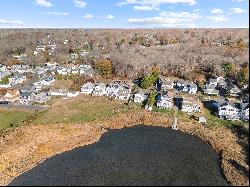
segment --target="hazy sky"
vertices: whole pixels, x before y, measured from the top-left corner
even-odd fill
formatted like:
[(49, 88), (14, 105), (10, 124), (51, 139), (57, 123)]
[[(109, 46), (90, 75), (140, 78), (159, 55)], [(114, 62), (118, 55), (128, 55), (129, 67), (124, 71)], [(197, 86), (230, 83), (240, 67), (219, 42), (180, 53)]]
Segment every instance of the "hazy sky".
[(0, 28), (43, 27), (81, 28), (172, 28), (185, 27), (228, 28), (240, 27), (249, 28), (249, 0), (0, 0)]

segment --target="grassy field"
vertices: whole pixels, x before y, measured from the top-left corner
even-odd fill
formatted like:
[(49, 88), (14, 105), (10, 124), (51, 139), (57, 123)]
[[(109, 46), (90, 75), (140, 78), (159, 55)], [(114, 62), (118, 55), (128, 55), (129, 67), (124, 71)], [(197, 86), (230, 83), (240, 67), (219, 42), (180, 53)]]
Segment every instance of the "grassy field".
[(27, 119), (30, 114), (29, 112), (21, 110), (4, 109), (0, 109), (0, 132), (4, 129), (6, 128), (18, 126), (20, 122)]
[(124, 106), (123, 105), (123, 104), (116, 101), (111, 101), (106, 98), (102, 97), (93, 97), (81, 95), (79, 97), (70, 99), (64, 100), (60, 98), (55, 100), (53, 105), (45, 112), (36, 119), (33, 123), (34, 124), (62, 123), (61, 122), (65, 123), (84, 122), (90, 121), (114, 114), (113, 113), (113, 109)]

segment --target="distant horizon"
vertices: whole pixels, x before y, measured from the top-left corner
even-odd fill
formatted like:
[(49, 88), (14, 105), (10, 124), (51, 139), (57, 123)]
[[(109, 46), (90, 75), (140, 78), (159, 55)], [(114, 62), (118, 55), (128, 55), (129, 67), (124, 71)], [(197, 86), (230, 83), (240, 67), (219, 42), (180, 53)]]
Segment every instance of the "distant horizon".
[(42, 28), (34, 27), (29, 27), (25, 28), (22, 27), (18, 28), (0, 28), (0, 30), (17, 30), (36, 29), (64, 29), (68, 30), (75, 29), (84, 29), (89, 30), (87, 29), (98, 30), (169, 30), (173, 29), (176, 30), (193, 29), (209, 29), (213, 30), (226, 29), (250, 29), (246, 27), (227, 27), (222, 28), (224, 27), (218, 28), (220, 27), (215, 28), (205, 27), (187, 28), (189, 27), (183, 28), (185, 27), (181, 28), (162, 28), (94, 28), (96, 27), (90, 28), (72, 27), (73, 28), (67, 27), (40, 27)]
[(189, 28), (249, 28), (249, 0), (162, 0), (108, 0), (106, 1), (90, 0), (6, 0), (1, 0), (0, 15), (0, 28), (5, 28), (9, 29), (14, 28), (78, 28), (101, 29), (142, 29)]

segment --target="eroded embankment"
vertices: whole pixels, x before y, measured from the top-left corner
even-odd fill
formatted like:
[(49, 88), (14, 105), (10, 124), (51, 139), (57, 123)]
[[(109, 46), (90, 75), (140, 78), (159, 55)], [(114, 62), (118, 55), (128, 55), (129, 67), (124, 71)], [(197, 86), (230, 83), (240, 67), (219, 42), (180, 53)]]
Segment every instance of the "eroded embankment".
[[(22, 126), (6, 133), (1, 137), (0, 144), (0, 185), (7, 185), (11, 180), (25, 171), (34, 167), (37, 163), (41, 162), (45, 159), (57, 154), (82, 146), (90, 144), (99, 140), (103, 133), (107, 131), (107, 129), (119, 129), (136, 125), (141, 124), (166, 127), (170, 127), (173, 122), (173, 118), (156, 113), (148, 113), (144, 111), (135, 111), (131, 112), (118, 114), (110, 118), (105, 119), (101, 121), (95, 121), (87, 123), (66, 125), (67, 124), (56, 124), (32, 126)], [(240, 166), (248, 171), (249, 167), (246, 161), (246, 156), (242, 147), (238, 141), (238, 137), (229, 129), (225, 127), (206, 127), (199, 124), (192, 120), (179, 119), (179, 127), (181, 131), (194, 135), (209, 143), (213, 148), (221, 157), (221, 166), (224, 174), (228, 181), (233, 185), (248, 185), (249, 181), (247, 175), (236, 166)]]

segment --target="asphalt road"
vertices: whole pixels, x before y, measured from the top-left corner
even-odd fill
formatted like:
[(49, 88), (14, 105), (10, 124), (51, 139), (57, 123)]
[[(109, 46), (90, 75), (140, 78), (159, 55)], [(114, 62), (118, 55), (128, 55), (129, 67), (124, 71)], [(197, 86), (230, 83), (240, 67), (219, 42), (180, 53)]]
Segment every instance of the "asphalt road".
[(43, 110), (48, 108), (48, 106), (44, 106), (32, 105), (25, 105), (15, 104), (9, 103), (11, 104), (0, 104), (0, 108), (14, 109), (18, 109), (33, 110)]

